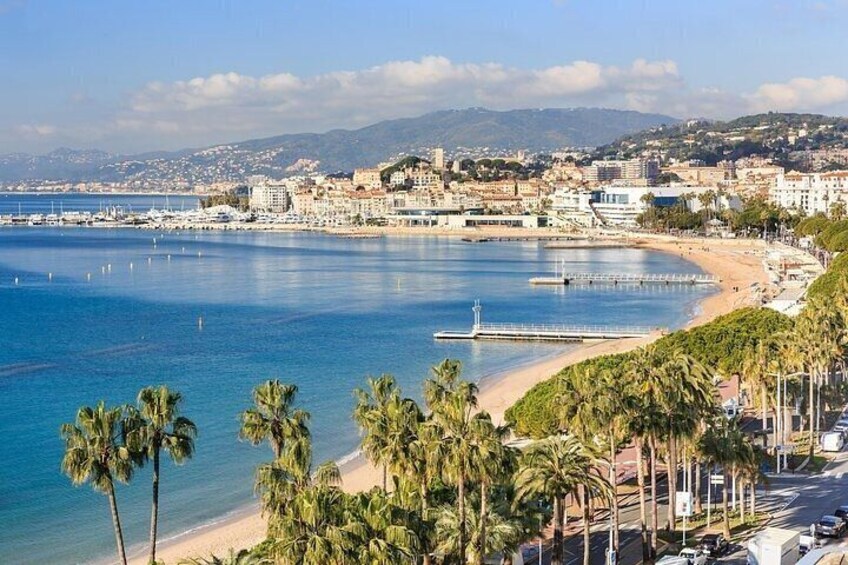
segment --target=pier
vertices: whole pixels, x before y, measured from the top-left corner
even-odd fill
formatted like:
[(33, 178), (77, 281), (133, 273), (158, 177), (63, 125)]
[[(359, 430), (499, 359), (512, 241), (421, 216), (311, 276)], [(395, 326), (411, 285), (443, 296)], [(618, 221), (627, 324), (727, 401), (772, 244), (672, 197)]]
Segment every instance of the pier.
[(482, 307), (478, 299), (472, 309), (474, 313), (474, 323), (470, 331), (466, 332), (458, 331), (444, 331), (436, 332), (433, 337), (440, 340), (472, 340), (479, 339), (498, 340), (559, 341), (577, 342), (591, 340), (619, 339), (645, 337), (656, 331), (665, 331), (660, 328), (654, 328), (643, 326), (616, 326), (536, 324), (502, 323), (483, 323), (481, 319)]
[(706, 274), (666, 274), (636, 273), (588, 273), (584, 272), (572, 273), (565, 272), (554, 276), (542, 277), (534, 277), (528, 280), (532, 285), (559, 285), (582, 284), (641, 284), (664, 284), (668, 285), (677, 284), (701, 285), (708, 284), (716, 284), (721, 281), (715, 276)]

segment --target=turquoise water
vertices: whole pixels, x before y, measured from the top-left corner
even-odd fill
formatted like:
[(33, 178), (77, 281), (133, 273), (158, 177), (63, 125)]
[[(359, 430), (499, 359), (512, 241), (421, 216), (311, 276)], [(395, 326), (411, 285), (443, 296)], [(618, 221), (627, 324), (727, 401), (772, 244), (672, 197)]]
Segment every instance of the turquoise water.
[(178, 195), (112, 194), (71, 193), (36, 193), (0, 192), (0, 215), (25, 214), (44, 214), (66, 212), (96, 212), (118, 206), (128, 212), (142, 213), (151, 209), (192, 210), (198, 207), (199, 197)]
[[(469, 378), (478, 379), (565, 349), (564, 345), (516, 343), (435, 343), (433, 331), (470, 327), (472, 300), (482, 299), (486, 321), (660, 325), (679, 328), (692, 316), (697, 303), (712, 290), (693, 287), (605, 287), (533, 288), (526, 279), (552, 270), (554, 262), (564, 258), (570, 270), (649, 272), (700, 272), (694, 265), (678, 257), (641, 250), (547, 250), (535, 242), (471, 244), (448, 238), (343, 239), (317, 234), (218, 233), (176, 234), (127, 229), (0, 228), (0, 431), (0, 563), (73, 563), (112, 557), (114, 543), (106, 499), (87, 488), (73, 488), (58, 468), (63, 447), (58, 435), (59, 424), (73, 419), (77, 407), (104, 399), (111, 403), (131, 402), (142, 386), (164, 383), (185, 393), (185, 412), (200, 428), (196, 457), (184, 466), (163, 465), (160, 531), (165, 538), (212, 520), (252, 502), (252, 471), (270, 452), (237, 441), (238, 413), (249, 405), (251, 387), (273, 376), (300, 386), (300, 403), (311, 412), (318, 460), (340, 458), (355, 449), (358, 435), (350, 419), (352, 392), (369, 374), (394, 373), (408, 395), (418, 397), (429, 366), (448, 356), (462, 359)], [(149, 470), (145, 469), (117, 493), (129, 547), (144, 543), (149, 513)]]

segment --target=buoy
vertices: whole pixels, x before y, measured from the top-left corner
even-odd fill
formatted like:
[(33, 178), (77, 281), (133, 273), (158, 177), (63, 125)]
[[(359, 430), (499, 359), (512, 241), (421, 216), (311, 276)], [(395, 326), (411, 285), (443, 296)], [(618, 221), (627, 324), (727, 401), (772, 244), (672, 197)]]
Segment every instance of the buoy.
[(102, 266), (101, 269), (101, 273), (104, 274), (105, 274), (106, 270), (105, 266)]
[(132, 272), (133, 268), (133, 264), (131, 261), (129, 264), (129, 268)]
[(48, 273), (48, 281), (51, 281), (52, 283), (52, 279), (53, 277), (52, 272), (50, 273)]
[(203, 320), (202, 316), (198, 318), (198, 325), (199, 329), (202, 329), (203, 327)]
[(15, 285), (17, 286), (19, 283), (19, 278), (17, 277), (15, 277), (14, 282)]
[(197, 252), (199, 253), (197, 255), (199, 259), (201, 256), (201, 252)]
[(152, 263), (152, 259), (153, 258), (149, 257), (147, 259), (148, 264), (151, 264)]
[(171, 259), (171, 255), (169, 253), (167, 256), (167, 259), (170, 263)]
[(107, 264), (107, 271), (110, 272), (111, 272), (112, 268), (111, 263), (109, 264)]
[(181, 252), (184, 253), (185, 253), (185, 247), (181, 247)]
[(87, 278), (87, 281), (90, 281), (91, 279), (91, 274), (90, 272), (86, 274)]

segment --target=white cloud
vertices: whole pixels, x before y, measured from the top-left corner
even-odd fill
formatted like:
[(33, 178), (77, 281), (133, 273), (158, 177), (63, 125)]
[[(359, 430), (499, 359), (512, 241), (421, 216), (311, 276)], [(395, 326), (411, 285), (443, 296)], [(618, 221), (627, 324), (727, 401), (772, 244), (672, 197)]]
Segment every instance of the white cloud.
[(848, 80), (836, 76), (828, 75), (816, 79), (803, 77), (794, 78), (784, 83), (767, 83), (760, 86), (753, 94), (746, 96), (751, 108), (756, 111), (819, 111), (834, 105), (848, 102)]
[(31, 137), (46, 137), (55, 135), (57, 133), (57, 129), (55, 126), (47, 124), (21, 124), (15, 127), (15, 131), (19, 134)]
[(357, 71), (337, 71), (309, 77), (299, 77), (286, 72), (257, 77), (231, 72), (169, 83), (155, 82), (147, 85), (133, 96), (127, 112), (114, 122), (117, 127), (132, 129), (144, 124), (168, 123), (182, 131), (225, 131), (258, 133), (328, 129), (332, 127), (355, 127), (388, 118), (413, 115), (433, 110), (480, 105), (498, 109), (524, 107), (611, 103), (622, 94), (648, 92), (678, 87), (682, 84), (674, 61), (647, 61), (639, 58), (627, 67), (606, 66), (585, 60), (539, 69), (524, 69), (493, 63), (455, 63), (445, 57), (428, 56), (416, 61), (393, 61)]

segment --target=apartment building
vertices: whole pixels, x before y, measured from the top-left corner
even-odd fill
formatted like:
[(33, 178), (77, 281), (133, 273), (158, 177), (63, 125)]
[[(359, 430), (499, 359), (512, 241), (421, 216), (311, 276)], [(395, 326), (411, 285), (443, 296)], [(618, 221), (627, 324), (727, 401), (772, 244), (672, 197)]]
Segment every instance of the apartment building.
[(773, 202), (787, 209), (796, 209), (808, 215), (813, 215), (819, 213), (829, 213), (830, 207), (833, 203), (840, 201), (848, 203), (848, 170), (823, 173), (804, 174), (795, 172), (777, 175), (775, 183), (770, 192), (770, 197)]
[(593, 182), (605, 182), (620, 179), (626, 180), (645, 179), (654, 179), (659, 173), (659, 162), (653, 159), (633, 159), (629, 160), (612, 160), (594, 161), (591, 165), (584, 167), (582, 173), (584, 181)]
[(250, 188), (250, 208), (255, 211), (279, 213), (286, 212), (289, 207), (289, 195), (287, 187), (283, 184), (261, 184)]
[(367, 189), (376, 189), (380, 188), (382, 184), (381, 180), (380, 169), (376, 168), (360, 168), (354, 170), (353, 179), (353, 186), (361, 186)]

